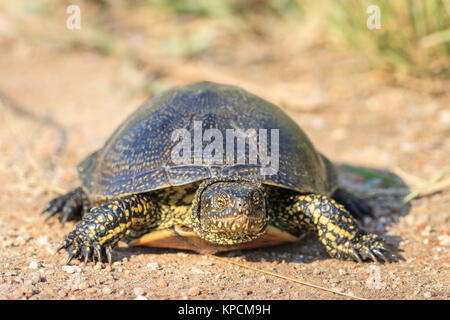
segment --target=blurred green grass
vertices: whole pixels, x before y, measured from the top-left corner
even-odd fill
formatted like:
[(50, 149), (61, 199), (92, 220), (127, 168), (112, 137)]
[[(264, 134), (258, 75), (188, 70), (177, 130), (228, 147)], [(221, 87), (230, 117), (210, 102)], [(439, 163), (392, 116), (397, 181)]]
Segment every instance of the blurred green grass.
[[(366, 57), (371, 65), (375, 67), (385, 67), (415, 75), (448, 75), (450, 71), (449, 59), (450, 55), (450, 0), (395, 0), (391, 1), (357, 0), (338, 0), (330, 2), (328, 12), (331, 31), (341, 38), (358, 52)], [(381, 29), (369, 30), (366, 24), (368, 16), (365, 9), (370, 5), (378, 5), (381, 13)]]
[[(257, 12), (272, 13), (282, 19), (296, 19), (296, 23), (300, 26), (302, 22), (301, 15), (320, 15), (320, 20), (324, 21), (330, 35), (341, 40), (340, 43), (349, 48), (366, 60), (371, 67), (391, 70), (418, 76), (427, 75), (448, 75), (450, 71), (450, 0), (394, 0), (390, 1), (372, 0), (336, 0), (320, 1), (313, 11), (308, 11), (308, 5), (315, 1), (287, 0), (218, 0), (214, 1), (204, 0), (195, 1), (191, 0), (149, 0), (146, 4), (159, 6), (178, 14), (191, 14), (208, 17), (212, 19), (232, 19), (238, 16), (245, 19), (247, 12)], [(369, 5), (378, 5), (381, 12), (381, 29), (370, 30), (366, 23), (369, 16), (366, 10)]]

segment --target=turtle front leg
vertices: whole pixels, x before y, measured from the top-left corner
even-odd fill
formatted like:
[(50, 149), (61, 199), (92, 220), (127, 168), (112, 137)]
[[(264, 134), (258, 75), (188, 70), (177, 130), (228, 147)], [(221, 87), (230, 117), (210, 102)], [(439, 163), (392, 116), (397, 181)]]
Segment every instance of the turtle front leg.
[(328, 253), (333, 257), (344, 259), (353, 259), (360, 262), (367, 259), (370, 259), (376, 262), (380, 259), (386, 262), (397, 259), (385, 246), (385, 242), (378, 235), (369, 233), (362, 229), (352, 215), (346, 210), (344, 206), (325, 196), (310, 194), (306, 195), (297, 196), (294, 209), (299, 215), (301, 223), (313, 228), (317, 232), (319, 239), (325, 247)]
[(69, 254), (66, 265), (74, 258), (84, 259), (85, 264), (91, 258), (96, 257), (100, 262), (105, 255), (110, 264), (112, 260), (111, 255), (112, 248), (132, 230), (141, 228), (146, 225), (150, 225), (155, 218), (155, 208), (145, 195), (139, 194), (116, 199), (97, 207), (91, 209), (76, 226), (74, 230), (69, 233), (66, 238), (60, 245), (57, 250), (66, 249)]

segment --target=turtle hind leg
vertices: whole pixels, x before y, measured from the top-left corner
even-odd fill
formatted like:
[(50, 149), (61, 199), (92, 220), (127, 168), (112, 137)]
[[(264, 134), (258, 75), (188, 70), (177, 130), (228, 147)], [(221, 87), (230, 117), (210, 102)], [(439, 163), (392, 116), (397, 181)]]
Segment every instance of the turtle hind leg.
[(47, 204), (42, 213), (47, 213), (46, 221), (47, 220), (59, 213), (61, 214), (60, 220), (63, 225), (66, 221), (71, 220), (80, 220), (85, 213), (88, 212), (90, 204), (88, 197), (81, 187), (78, 188), (68, 193), (61, 196), (55, 198), (49, 202)]
[(354, 217), (359, 220), (362, 221), (365, 216), (369, 216), (373, 218), (372, 208), (362, 199), (341, 188), (339, 188), (333, 193), (332, 197), (335, 201), (343, 205), (348, 212)]

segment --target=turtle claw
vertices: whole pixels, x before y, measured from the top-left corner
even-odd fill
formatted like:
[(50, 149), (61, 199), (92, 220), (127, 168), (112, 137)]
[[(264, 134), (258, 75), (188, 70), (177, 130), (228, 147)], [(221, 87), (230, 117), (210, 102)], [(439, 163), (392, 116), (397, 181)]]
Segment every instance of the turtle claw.
[(356, 250), (352, 249), (350, 252), (351, 257), (356, 261), (360, 263), (362, 263), (363, 262), (361, 258), (357, 252)]
[(63, 242), (57, 247), (57, 252), (64, 248), (70, 254), (65, 264), (68, 264), (74, 257), (85, 263), (86, 265), (91, 258), (93, 262), (102, 261), (105, 257), (110, 264), (112, 263), (112, 244), (108, 242), (101, 243), (97, 238), (98, 234), (92, 234), (89, 225), (82, 221), (76, 227), (73, 231), (68, 234)]
[(74, 257), (76, 255), (72, 253), (71, 253), (65, 263), (65, 265), (68, 265)]
[[(66, 249), (69, 253), (69, 255), (65, 263), (65, 264), (69, 264), (73, 258), (77, 258), (81, 260), (86, 265), (91, 258), (94, 263), (97, 261), (101, 262), (105, 256), (109, 264), (112, 264), (112, 249), (109, 244), (103, 245), (95, 244), (90, 246), (84, 245), (78, 246), (74, 241), (74, 239), (66, 239), (57, 247), (57, 252), (62, 249)], [(103, 250), (106, 254), (102, 255)], [(70, 244), (69, 241), (73, 241)]]
[(61, 213), (61, 223), (64, 225), (65, 222), (71, 219), (79, 219), (84, 212), (84, 208), (88, 208), (88, 201), (86, 196), (81, 188), (78, 188), (68, 193), (55, 198), (46, 204), (46, 205), (42, 211), (41, 214), (48, 212), (47, 216), (44, 221), (47, 221), (54, 216), (59, 213)]
[(341, 257), (346, 258), (352, 259), (358, 262), (362, 262), (368, 260), (377, 263), (388, 263), (397, 261), (399, 259), (404, 259), (399, 255), (395, 254), (392, 250), (386, 248), (384, 240), (378, 236), (370, 233), (363, 232), (352, 240), (348, 242), (343, 246), (347, 248), (345, 252), (341, 252)]
[(112, 263), (112, 255), (111, 251), (112, 251), (110, 246), (108, 245), (106, 245), (105, 248), (105, 253), (109, 264), (111, 265)]
[(97, 261), (100, 261), (98, 262), (102, 261), (101, 249), (97, 246), (94, 246), (94, 251), (97, 258)]
[(370, 251), (368, 251), (367, 254), (373, 262), (377, 263), (378, 261), (378, 260), (374, 254)]

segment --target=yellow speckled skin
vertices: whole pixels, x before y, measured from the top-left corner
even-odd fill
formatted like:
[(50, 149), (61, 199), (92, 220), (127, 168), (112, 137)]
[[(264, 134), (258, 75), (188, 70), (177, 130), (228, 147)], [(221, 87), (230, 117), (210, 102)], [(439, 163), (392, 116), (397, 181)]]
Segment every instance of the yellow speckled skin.
[[(276, 106), (240, 88), (207, 82), (202, 82), (175, 88), (152, 98), (124, 121), (110, 137), (102, 148), (85, 159), (78, 167), (82, 187), (51, 201), (44, 210), (51, 217), (61, 211), (63, 224), (67, 219), (82, 219), (59, 247), (69, 251), (69, 262), (73, 257), (88, 259), (92, 257), (111, 259), (111, 249), (121, 240), (130, 241), (150, 232), (180, 226), (193, 230), (200, 238), (216, 245), (229, 246), (238, 243), (247, 243), (264, 235), (266, 228), (272, 226), (296, 237), (307, 231), (315, 232), (330, 255), (336, 258), (362, 260), (386, 260), (388, 255), (382, 239), (361, 229), (355, 219), (371, 211), (366, 205), (337, 188), (337, 176), (333, 164), (317, 151), (297, 124)], [(244, 128), (279, 129), (279, 169), (276, 174), (260, 176), (261, 165), (206, 164), (175, 165), (169, 156), (176, 143), (170, 139), (174, 128), (192, 129), (193, 121), (202, 121), (203, 129), (216, 128), (221, 130)]]

